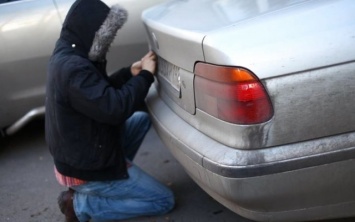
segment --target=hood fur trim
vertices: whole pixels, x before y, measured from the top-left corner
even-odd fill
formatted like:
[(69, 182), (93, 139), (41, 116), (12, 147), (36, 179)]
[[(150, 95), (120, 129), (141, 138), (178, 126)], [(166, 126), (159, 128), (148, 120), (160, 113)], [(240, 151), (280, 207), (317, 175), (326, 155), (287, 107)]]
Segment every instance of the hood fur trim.
[(115, 37), (117, 32), (123, 25), (126, 22), (128, 14), (126, 10), (118, 5), (113, 5), (110, 10), (105, 20), (99, 29), (95, 34), (94, 40), (88, 55), (91, 61), (99, 61), (105, 58), (106, 53), (107, 53), (109, 48)]

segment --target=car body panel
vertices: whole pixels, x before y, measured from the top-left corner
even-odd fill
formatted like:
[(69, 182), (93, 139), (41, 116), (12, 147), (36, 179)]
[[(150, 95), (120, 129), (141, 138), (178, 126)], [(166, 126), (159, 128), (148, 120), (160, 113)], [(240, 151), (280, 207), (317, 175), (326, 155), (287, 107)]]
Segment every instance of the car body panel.
[[(351, 0), (343, 1), (309, 1), (271, 13), (262, 15), (256, 18), (224, 28), (208, 34), (204, 40), (203, 47), (206, 56), (205, 60), (211, 63), (229, 65), (235, 65), (243, 67), (251, 67), (252, 71), (261, 79), (276, 77), (293, 73), (306, 71), (339, 64), (355, 61), (355, 27), (353, 11), (355, 10), (355, 5)], [(233, 44), (225, 44), (229, 41), (227, 39), (233, 39)]]
[[(183, 67), (187, 71), (192, 72), (196, 60), (197, 61), (203, 61), (204, 57), (203, 52), (201, 47), (201, 43), (205, 35), (203, 33), (195, 32), (188, 30), (181, 30), (177, 28), (173, 27), (167, 27), (151, 20), (147, 20), (146, 23), (150, 28), (146, 31), (151, 34), (148, 35), (149, 41), (151, 44), (151, 49), (156, 51), (159, 50), (159, 55), (169, 61), (174, 61), (174, 65), (179, 67)], [(184, 56), (186, 52), (190, 52), (189, 57)], [(194, 58), (195, 62), (190, 60), (189, 58)], [(174, 53), (170, 53), (172, 49)], [(146, 17), (147, 15), (150, 13), (146, 13)]]
[(352, 111), (355, 110), (355, 104), (351, 102), (355, 96), (355, 62), (351, 62), (309, 71), (266, 80), (265, 85), (273, 102), (275, 113), (268, 134), (269, 144), (275, 145), (291, 143), (330, 136), (355, 131), (355, 116)]
[[(192, 118), (186, 118), (193, 126), (226, 145), (240, 149), (254, 149), (313, 139), (355, 130), (355, 118), (351, 110), (355, 109), (355, 103), (339, 104), (350, 100), (355, 94), (354, 85), (355, 37), (355, 17), (352, 11), (355, 4), (349, 1), (301, 1), (284, 8), (274, 6), (269, 9), (278, 8), (268, 13), (264, 12), (249, 14), (248, 19), (237, 20), (236, 24), (219, 22), (219, 26), (214, 22), (210, 29), (206, 29), (210, 17), (219, 17), (219, 10), (213, 11), (215, 5), (211, 3), (209, 7), (204, 5), (206, 19), (202, 22), (192, 21), (188, 24), (174, 20), (179, 13), (189, 18), (189, 13), (184, 9), (198, 3), (191, 1), (186, 3), (179, 1), (158, 6), (154, 11), (145, 11), (144, 16), (150, 38), (151, 47), (165, 60), (177, 67), (185, 74), (185, 87), (180, 89), (186, 94), (179, 97), (169, 95), (172, 99), (191, 114), (198, 113)], [(222, 65), (231, 65), (247, 68), (257, 75), (264, 85), (270, 96), (276, 112), (272, 121), (249, 126), (230, 124), (205, 115), (199, 110), (194, 111), (193, 73), (195, 63), (199, 61)], [(311, 20), (313, 12), (333, 15), (328, 17), (320, 16), (312, 19), (312, 23), (307, 26), (302, 26), (307, 20)], [(290, 103), (294, 103), (305, 112), (294, 112)], [(264, 32), (259, 35), (247, 35), (270, 28), (271, 32)], [(277, 27), (293, 27), (277, 32)], [(166, 83), (161, 83), (161, 88), (168, 88)], [(292, 81), (298, 81), (297, 87), (292, 85)], [(201, 29), (197, 29), (198, 24), (205, 24)], [(281, 88), (290, 93), (282, 94)], [(302, 127), (307, 127), (310, 131), (305, 131)], [(227, 40), (233, 38), (233, 43)], [(308, 106), (311, 101), (314, 106)], [(311, 74), (312, 80), (307, 79)], [(329, 25), (333, 29), (326, 29)], [(339, 106), (345, 106), (338, 110)], [(338, 85), (344, 86), (339, 89)], [(275, 60), (278, 64), (270, 60)], [(288, 120), (292, 121), (285, 124)]]
[[(0, 129), (7, 127), (6, 134), (13, 134), (30, 120), (44, 113), (46, 70), (47, 64), (56, 42), (59, 37), (61, 26), (70, 7), (75, 0), (19, 0), (0, 4), (0, 79)], [(123, 1), (121, 0), (104, 0), (108, 5), (119, 4), (127, 9), (129, 13), (128, 21), (118, 33), (116, 38), (108, 54), (108, 73), (112, 73), (115, 70), (129, 65), (143, 56), (148, 50), (147, 39), (141, 19), (141, 12), (146, 8), (158, 3), (163, 2), (163, 0), (152, 0), (142, 2), (138, 0)]]
[[(0, 73), (1, 77), (0, 86), (0, 126), (2, 127), (10, 125), (16, 120), (23, 116), (30, 110), (39, 106), (43, 106), (44, 102), (46, 71), (46, 64), (55, 42), (59, 35), (60, 27), (61, 23), (57, 15), (54, 3), (48, 0), (38, 0), (34, 1), (18, 1), (5, 4), (0, 4), (0, 22), (1, 26), (0, 39), (1, 43), (0, 48)], [(36, 34), (32, 37), (33, 33), (38, 33)]]
[[(355, 26), (354, 1), (346, 0), (274, 1), (218, 1), (176, 0), (159, 5), (144, 12), (143, 18), (149, 38), (150, 46), (159, 56), (157, 79), (147, 98), (148, 107), (155, 127), (162, 140), (191, 177), (209, 194), (227, 207), (245, 217), (259, 221), (303, 221), (355, 216), (355, 194), (353, 190), (355, 179), (351, 176), (354, 172), (355, 144), (355, 120), (353, 99), (355, 95)], [(195, 103), (194, 68), (198, 61), (223, 66), (242, 67), (254, 73), (263, 85), (270, 98), (274, 112), (270, 120), (257, 124), (235, 124), (223, 121), (197, 108)], [(237, 11), (244, 11), (244, 15), (229, 18)]]
[[(355, 60), (354, 46), (355, 26), (352, 13), (355, 7), (351, 0), (338, 2), (329, 0), (321, 1), (291, 1), (220, 1), (206, 0), (202, 2), (191, 1), (187, 4), (183, 1), (172, 1), (164, 5), (158, 6), (152, 11), (146, 10), (144, 16), (150, 28), (161, 26), (165, 32), (176, 32), (159, 39), (159, 44), (164, 44), (166, 40), (175, 45), (175, 51), (186, 45), (178, 43), (184, 39), (191, 38), (188, 42), (183, 42), (190, 44), (195, 36), (201, 38), (206, 37), (203, 42), (204, 60), (211, 63), (247, 67), (253, 67), (253, 70), (261, 79), (338, 64)], [(189, 63), (185, 64), (181, 63), (175, 64), (189, 71), (193, 71), (193, 66)], [(190, 22), (179, 22), (181, 16)], [(282, 60), (277, 59), (283, 56), (287, 50), (287, 56)], [(229, 39), (233, 39), (233, 44), (229, 43)], [(305, 69), (299, 70), (300, 65)], [(317, 16), (313, 15), (316, 9)], [(305, 48), (309, 51), (300, 50)], [(164, 51), (166, 47), (161, 47)]]

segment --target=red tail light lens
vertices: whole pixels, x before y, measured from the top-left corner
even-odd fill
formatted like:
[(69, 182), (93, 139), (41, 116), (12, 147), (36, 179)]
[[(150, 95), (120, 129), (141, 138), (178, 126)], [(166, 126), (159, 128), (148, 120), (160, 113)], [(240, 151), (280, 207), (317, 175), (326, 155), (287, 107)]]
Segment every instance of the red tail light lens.
[(195, 67), (195, 82), (194, 82), (196, 101), (196, 107), (217, 118), (231, 123), (242, 124), (255, 124), (264, 122), (270, 119), (273, 114), (273, 109), (268, 94), (259, 80), (253, 73), (245, 69), (234, 67), (228, 67), (202, 63), (197, 63)]

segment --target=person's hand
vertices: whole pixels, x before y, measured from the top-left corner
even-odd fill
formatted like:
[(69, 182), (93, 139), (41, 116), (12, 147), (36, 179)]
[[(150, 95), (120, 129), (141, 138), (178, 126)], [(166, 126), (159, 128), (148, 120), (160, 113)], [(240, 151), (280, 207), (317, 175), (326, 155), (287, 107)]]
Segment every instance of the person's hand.
[(153, 51), (149, 51), (140, 61), (138, 61), (132, 64), (131, 68), (131, 72), (133, 76), (138, 75), (141, 70), (146, 70), (152, 73), (153, 74), (155, 74), (156, 68), (156, 55)]
[(133, 76), (135, 76), (139, 74), (139, 73), (142, 69), (142, 63), (141, 61), (137, 61), (133, 63), (131, 67), (131, 72)]

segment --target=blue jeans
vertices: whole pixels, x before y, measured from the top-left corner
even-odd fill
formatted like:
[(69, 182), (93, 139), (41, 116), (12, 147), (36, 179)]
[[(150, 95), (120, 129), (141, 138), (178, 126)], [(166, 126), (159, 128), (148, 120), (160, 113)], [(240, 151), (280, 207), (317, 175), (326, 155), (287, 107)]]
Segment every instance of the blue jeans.
[[(133, 164), (128, 169), (129, 179), (109, 181), (94, 181), (78, 186), (70, 187), (76, 191), (74, 194), (74, 209), (77, 216), (80, 221), (89, 221), (90, 217), (94, 221), (121, 220), (139, 216), (156, 215), (164, 214), (170, 211), (174, 205), (174, 197), (172, 191), (146, 173), (137, 166)], [(146, 134), (150, 127), (150, 120), (148, 114), (143, 112), (136, 112), (126, 121), (124, 133), (124, 147), (128, 161), (132, 161)]]

